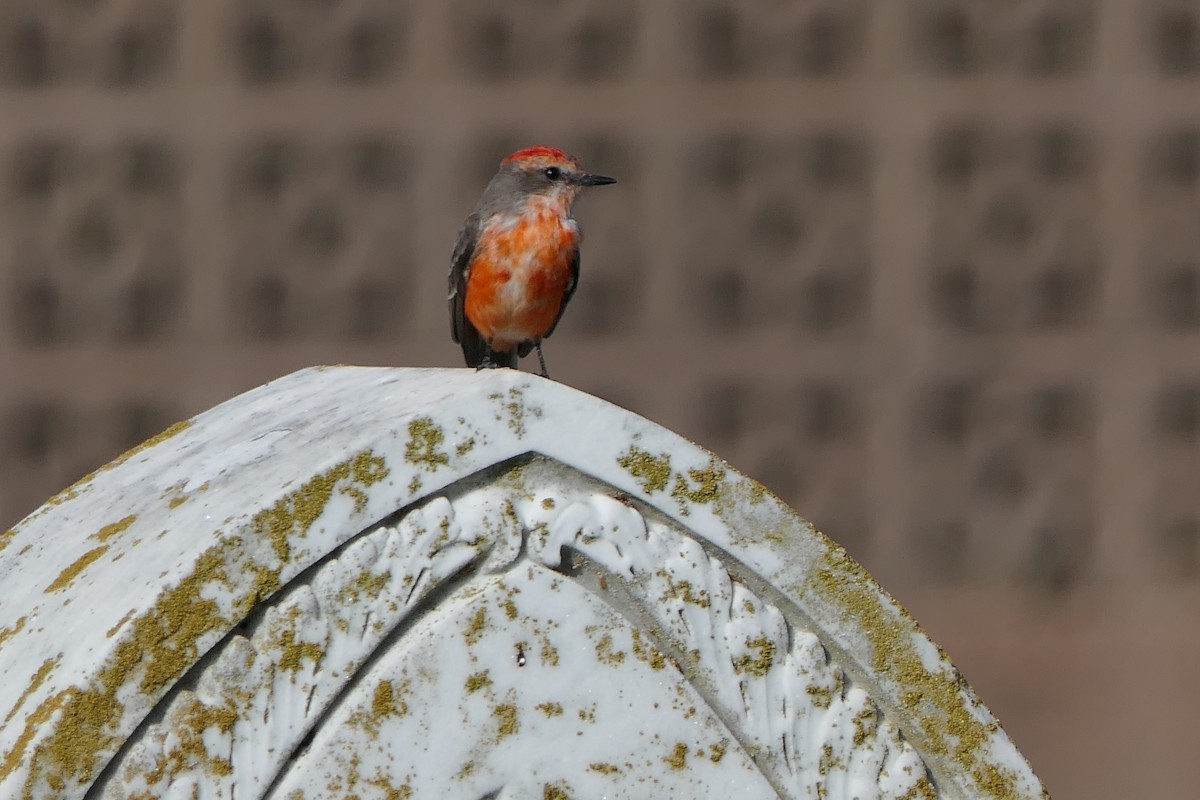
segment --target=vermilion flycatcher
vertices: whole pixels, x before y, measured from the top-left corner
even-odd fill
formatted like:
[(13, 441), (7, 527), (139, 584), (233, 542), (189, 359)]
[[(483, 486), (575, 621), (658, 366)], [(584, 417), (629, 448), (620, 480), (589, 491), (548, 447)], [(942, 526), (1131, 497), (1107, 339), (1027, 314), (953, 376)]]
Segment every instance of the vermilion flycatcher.
[(580, 230), (573, 216), (573, 205), (583, 187), (616, 183), (614, 178), (584, 172), (578, 160), (558, 149), (538, 146), (521, 150), (505, 158), (463, 226), (453, 252), (449, 277), (449, 302), (453, 340), (461, 344), (468, 367), (516, 367), (518, 360), (536, 348), (543, 377), (548, 377), (540, 342), (553, 332), (578, 283)]

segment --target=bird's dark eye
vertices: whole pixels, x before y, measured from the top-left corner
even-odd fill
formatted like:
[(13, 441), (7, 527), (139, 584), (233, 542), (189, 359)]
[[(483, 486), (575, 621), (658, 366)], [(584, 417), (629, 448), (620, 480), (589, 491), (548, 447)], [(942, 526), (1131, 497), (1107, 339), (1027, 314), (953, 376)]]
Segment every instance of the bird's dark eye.
[(561, 171), (559, 167), (551, 166), (544, 169), (544, 174), (550, 181), (558, 180), (561, 176)]

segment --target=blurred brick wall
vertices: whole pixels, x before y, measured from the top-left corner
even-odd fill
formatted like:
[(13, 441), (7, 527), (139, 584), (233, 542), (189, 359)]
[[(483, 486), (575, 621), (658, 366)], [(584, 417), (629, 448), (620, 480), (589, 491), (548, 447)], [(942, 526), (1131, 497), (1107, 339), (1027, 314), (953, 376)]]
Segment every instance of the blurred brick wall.
[(944, 644), (1059, 796), (1122, 797), (1180, 793), (1200, 780), (1184, 728), (1199, 711), (1200, 489), (1200, 2), (1179, 0), (827, 0), (823, 2), (680, 0), (427, 0), (410, 4), (385, 0), (5, 0), (0, 5), (0, 523), (11, 524), (65, 485), (172, 422), (293, 369), (318, 363), (458, 366), (445, 315), (445, 270), (457, 227), (502, 155), (527, 143), (559, 144), (621, 182), (580, 201), (586, 236), (581, 288), (546, 352), (554, 377), (637, 410), (707, 445), (779, 493), (862, 560)]

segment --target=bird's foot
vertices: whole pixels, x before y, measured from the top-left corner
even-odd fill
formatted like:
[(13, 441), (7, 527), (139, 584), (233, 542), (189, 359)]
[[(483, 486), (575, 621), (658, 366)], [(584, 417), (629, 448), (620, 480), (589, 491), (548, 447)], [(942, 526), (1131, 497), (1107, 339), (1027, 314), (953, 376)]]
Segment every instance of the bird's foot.
[(541, 344), (539, 341), (535, 346), (535, 347), (539, 362), (540, 368), (540, 373), (541, 377), (549, 379), (549, 376), (544, 357)]

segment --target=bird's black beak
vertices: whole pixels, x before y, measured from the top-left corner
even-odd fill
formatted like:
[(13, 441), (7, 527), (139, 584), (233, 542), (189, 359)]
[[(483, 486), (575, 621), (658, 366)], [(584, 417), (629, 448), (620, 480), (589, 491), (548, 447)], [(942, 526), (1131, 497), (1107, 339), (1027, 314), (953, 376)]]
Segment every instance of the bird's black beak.
[(616, 183), (616, 179), (610, 177), (589, 173), (585, 173), (579, 177), (579, 183), (584, 186), (593, 186), (606, 185)]

